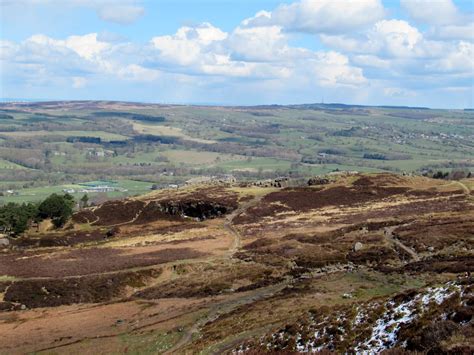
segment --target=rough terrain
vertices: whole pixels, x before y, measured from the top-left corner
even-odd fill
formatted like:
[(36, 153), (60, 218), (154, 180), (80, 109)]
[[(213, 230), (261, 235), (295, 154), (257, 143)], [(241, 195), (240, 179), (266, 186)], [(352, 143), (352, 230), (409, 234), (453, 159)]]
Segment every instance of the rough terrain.
[(79, 211), (62, 230), (31, 232), (0, 251), (0, 353), (178, 353), (275, 352), (322, 351), (377, 352), (387, 349), (436, 353), (472, 353), (474, 344), (473, 312), (474, 297), (470, 272), (474, 271), (474, 205), (473, 180), (466, 179), (455, 183), (422, 177), (385, 174), (340, 174), (332, 174), (323, 185), (281, 188), (234, 184), (200, 185), (157, 191), (141, 197), (111, 202)]

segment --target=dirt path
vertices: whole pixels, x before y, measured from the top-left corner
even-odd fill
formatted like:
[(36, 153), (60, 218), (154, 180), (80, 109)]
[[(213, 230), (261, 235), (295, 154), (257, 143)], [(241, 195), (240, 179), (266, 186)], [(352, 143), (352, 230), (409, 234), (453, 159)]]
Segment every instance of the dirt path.
[(393, 231), (400, 226), (390, 226), (392, 227), (388, 227), (384, 228), (384, 235), (387, 240), (391, 243), (394, 244), (408, 253), (413, 260), (414, 261), (418, 261), (421, 259), (420, 258), (416, 252), (412, 249), (408, 247), (401, 242), (397, 239), (393, 237)]
[(449, 183), (448, 183), (445, 185), (444, 186), (456, 185), (460, 187), (465, 195), (469, 195), (471, 191), (469, 187), (460, 181), (453, 181)]
[[(200, 319), (189, 328), (178, 342), (171, 348), (163, 354), (183, 353), (182, 349), (192, 341), (194, 335), (200, 332), (201, 328), (208, 323), (216, 320), (221, 316), (227, 314), (244, 305), (250, 304), (276, 295), (286, 287), (296, 282), (300, 279), (308, 277), (326, 277), (331, 274), (343, 272), (345, 267), (351, 267), (348, 265), (337, 265), (324, 267), (324, 271), (320, 268), (302, 275), (298, 278), (289, 276), (279, 283), (257, 289), (248, 294), (243, 295), (239, 297), (226, 300), (210, 305), (208, 314), (204, 317)], [(235, 339), (228, 344), (224, 340), (218, 349), (209, 353), (216, 354), (221, 353), (221, 350), (226, 350), (235, 343)]]
[(468, 186), (467, 186), (463, 183), (459, 181), (455, 181), (454, 183), (458, 184), (463, 190), (465, 194), (469, 195), (471, 191), (470, 190)]
[(229, 250), (230, 257), (231, 256), (236, 253), (241, 246), (241, 236), (238, 230), (232, 224), (234, 219), (238, 216), (243, 213), (248, 209), (255, 206), (260, 202), (264, 195), (261, 196), (257, 196), (246, 202), (239, 207), (226, 217), (224, 225), (224, 229), (234, 236), (234, 242)]
[[(147, 206), (150, 202), (149, 200), (143, 207), (143, 209), (139, 210), (136, 214), (134, 218), (133, 218), (129, 221), (124, 222), (120, 223), (102, 226), (103, 227), (107, 228), (112, 227), (120, 226), (128, 224), (132, 224), (139, 218), (143, 211)], [(94, 222), (90, 223), (90, 225), (94, 225), (100, 221), (100, 217), (98, 215), (97, 218)]]
[[(164, 354), (171, 354), (175, 353), (192, 341), (193, 335), (199, 332), (201, 327), (207, 323), (213, 321), (219, 317), (220, 315), (228, 313), (241, 306), (247, 304), (269, 297), (280, 291), (294, 280), (288, 279), (280, 283), (258, 289), (250, 294), (234, 299), (223, 301), (211, 306), (207, 316), (200, 319), (189, 328), (179, 342), (166, 352)], [(246, 202), (239, 207), (227, 216), (223, 225), (224, 229), (234, 236), (234, 241), (229, 250), (229, 256), (230, 258), (238, 251), (241, 246), (241, 236), (238, 230), (232, 224), (235, 218), (260, 202), (264, 195), (260, 196), (257, 196)]]
[(250, 294), (243, 295), (235, 299), (225, 300), (211, 305), (208, 314), (204, 317), (200, 319), (189, 328), (181, 339), (171, 348), (163, 354), (171, 354), (180, 353), (180, 350), (192, 341), (193, 336), (199, 332), (200, 330), (206, 323), (214, 321), (222, 315), (227, 314), (240, 307), (272, 296), (279, 292), (289, 284), (293, 280), (289, 279), (280, 283), (266, 287), (261, 288), (256, 290)]

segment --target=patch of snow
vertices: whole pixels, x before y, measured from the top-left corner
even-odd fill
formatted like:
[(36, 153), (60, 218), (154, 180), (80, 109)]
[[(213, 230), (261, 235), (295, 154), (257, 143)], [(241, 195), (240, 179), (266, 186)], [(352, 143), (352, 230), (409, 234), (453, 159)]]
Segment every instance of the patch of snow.
[[(415, 313), (417, 303), (421, 300), (421, 302), (425, 307), (433, 301), (439, 305), (460, 290), (460, 286), (449, 283), (446, 286), (425, 289), (425, 293), (416, 295), (412, 300), (402, 303), (393, 308), (395, 304), (392, 300), (387, 303), (387, 311), (376, 321), (370, 338), (363, 343), (358, 345), (354, 350), (359, 354), (364, 353), (363, 349), (369, 349), (370, 352), (378, 352), (395, 345), (400, 327), (403, 324), (409, 323), (417, 317)], [(356, 317), (356, 322), (361, 322), (361, 311)]]
[[(400, 326), (402, 324), (408, 323), (415, 317), (413, 313), (415, 301), (415, 298), (413, 300), (403, 303), (392, 309), (389, 309), (394, 305), (393, 301), (389, 302), (387, 311), (377, 320), (374, 327), (370, 338), (365, 342), (356, 348), (356, 352), (360, 353), (362, 348), (368, 348), (372, 351), (379, 352), (395, 344)], [(401, 318), (395, 319), (395, 316), (401, 314)]]

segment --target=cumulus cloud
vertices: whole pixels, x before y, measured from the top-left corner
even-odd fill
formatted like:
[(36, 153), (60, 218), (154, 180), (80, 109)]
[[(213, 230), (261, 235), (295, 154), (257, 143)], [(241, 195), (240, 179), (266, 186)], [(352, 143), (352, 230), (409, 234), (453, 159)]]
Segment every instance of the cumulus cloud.
[(176, 63), (183, 66), (193, 64), (202, 59), (202, 57), (210, 53), (209, 48), (214, 42), (221, 41), (227, 37), (226, 33), (208, 23), (204, 23), (196, 27), (182, 27), (173, 35), (160, 36), (152, 38), (151, 42), (154, 48), (158, 50), (160, 54), (160, 58), (171, 63)]
[(226, 44), (232, 51), (232, 57), (237, 60), (242, 60), (260, 62), (269, 62), (278, 61), (287, 55), (290, 50), (287, 44), (287, 38), (282, 32), (281, 27), (277, 26), (269, 26), (265, 27), (257, 27), (253, 28), (237, 27), (230, 35)]
[(358, 53), (378, 53), (383, 56), (402, 57), (412, 56), (421, 51), (419, 44), (423, 37), (417, 28), (411, 26), (408, 22), (401, 20), (383, 20), (376, 23), (372, 29), (362, 36), (332, 35), (321, 35), (322, 42), (331, 47), (340, 49), (347, 52)]
[[(321, 41), (325, 44), (347, 55), (353, 64), (364, 69), (364, 73), (371, 81), (384, 80), (391, 80), (395, 83), (406, 86), (404, 92), (412, 92), (415, 87), (420, 91), (420, 80), (425, 85), (441, 88), (445, 86), (468, 85), (472, 86), (472, 81), (474, 77), (474, 60), (473, 43), (469, 41), (449, 40), (440, 40), (429, 34), (424, 34), (417, 28), (402, 20), (383, 20), (378, 22), (370, 29), (364, 32), (352, 35), (320, 35)], [(394, 96), (392, 90), (384, 91), (389, 96)], [(388, 88), (398, 87), (388, 82)]]
[(428, 32), (428, 37), (439, 40), (465, 40), (469, 41), (474, 42), (474, 22), (472, 22), (467, 24), (455, 25), (438, 26), (431, 28)]
[(335, 87), (339, 86), (356, 87), (361, 86), (367, 83), (367, 81), (363, 74), (362, 69), (355, 67), (349, 65), (349, 61), (347, 57), (339, 53), (330, 51), (332, 52), (321, 52), (316, 54), (315, 61), (313, 68), (315, 75), (322, 86)]
[(311, 82), (323, 86), (351, 86), (364, 85), (366, 81), (360, 68), (356, 68), (351, 65), (347, 57), (333, 51), (329, 52), (320, 51), (314, 52), (307, 49), (290, 46), (286, 35), (279, 26), (245, 27), (245, 22), (229, 33), (224, 32), (208, 23), (203, 24), (193, 27), (186, 26), (179, 29), (174, 35), (154, 37), (151, 41), (152, 51), (148, 55), (154, 58), (146, 63), (151, 67), (165, 68), (168, 72), (185, 73), (195, 75), (207, 75), (245, 78), (251, 80), (261, 79), (270, 80), (298, 80), (307, 81), (309, 77)]
[(434, 1), (424, 0), (401, 0), (401, 6), (415, 22), (429, 25), (430, 27), (426, 34), (427, 37), (436, 40), (442, 40), (446, 41), (453, 40), (465, 40), (474, 42), (474, 13), (464, 13), (450, 0), (438, 0)]
[[(2, 66), (10, 69), (8, 75), (12, 75), (28, 84), (54, 82), (58, 79), (69, 80), (73, 88), (82, 88), (88, 84), (94, 76), (104, 76), (119, 78), (126, 80), (142, 80), (152, 78), (157, 79), (156, 71), (147, 69), (137, 64), (131, 65), (122, 61), (126, 56), (127, 46), (115, 45), (99, 40), (96, 32), (80, 36), (70, 36), (64, 39), (55, 39), (42, 34), (34, 35), (17, 44), (6, 41), (0, 42), (2, 49)], [(124, 54), (120, 60), (116, 59), (121, 56), (120, 52)]]
[(245, 20), (244, 25), (251, 27), (268, 26), (275, 25), (283, 27), (286, 31), (290, 31), (310, 33), (343, 33), (352, 30), (359, 29), (372, 24), (385, 16), (385, 10), (380, 0), (301, 0), (290, 4), (284, 4), (279, 6), (272, 12), (261, 11), (252, 18)]
[(435, 25), (442, 25), (455, 24), (465, 19), (465, 18), (451, 0), (401, 0), (400, 2), (402, 7), (409, 15), (412, 18), (416, 21), (423, 23)]
[[(284, 102), (290, 96), (296, 101), (321, 98), (324, 91), (324, 98), (342, 101), (373, 100), (412, 105), (429, 90), (438, 94), (446, 88), (457, 88), (451, 92), (467, 97), (472, 90), (474, 75), (474, 27), (457, 8), (449, 10), (450, 2), (444, 2), (449, 20), (432, 19), (428, 26), (416, 26), (417, 21), (425, 21), (411, 4), (410, 21), (385, 17), (386, 13), (380, 2), (375, 0), (347, 1), (318, 1), (302, 0), (278, 7), (272, 11), (261, 11), (251, 18), (245, 19), (236, 27), (226, 31), (207, 22), (178, 28), (174, 33), (151, 37), (147, 43), (132, 42), (113, 32), (89, 33), (64, 37), (58, 37), (36, 34), (20, 41), (0, 40), (0, 67), (3, 83), (16, 83), (17, 87), (52, 87), (72, 89), (77, 93), (92, 92), (94, 87), (107, 88), (122, 83), (139, 91), (144, 87), (159, 87), (161, 91), (182, 99), (210, 101), (211, 94), (221, 98), (231, 97), (226, 101), (264, 98)], [(132, 17), (143, 12), (129, 9), (140, 6), (141, 2), (129, 0), (111, 1), (71, 0), (71, 4), (90, 7), (102, 13), (104, 20), (125, 24), (133, 21)], [(132, 14), (131, 18), (120, 17), (124, 5), (127, 15)], [(307, 46), (308, 41), (312, 41), (317, 49)], [(294, 45), (294, 38), (303, 39)]]

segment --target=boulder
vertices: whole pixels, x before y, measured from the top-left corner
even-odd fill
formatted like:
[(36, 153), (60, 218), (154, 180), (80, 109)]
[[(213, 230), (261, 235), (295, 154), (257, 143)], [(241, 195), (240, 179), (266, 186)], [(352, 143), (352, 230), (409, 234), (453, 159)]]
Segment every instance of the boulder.
[(357, 242), (355, 243), (353, 248), (354, 252), (357, 252), (363, 249), (363, 244), (361, 242)]
[(329, 184), (329, 179), (320, 177), (316, 176), (318, 177), (313, 177), (309, 179), (307, 183), (309, 185), (307, 186), (322, 185)]
[(10, 242), (8, 238), (0, 238), (0, 248), (4, 247), (8, 247), (10, 244)]

